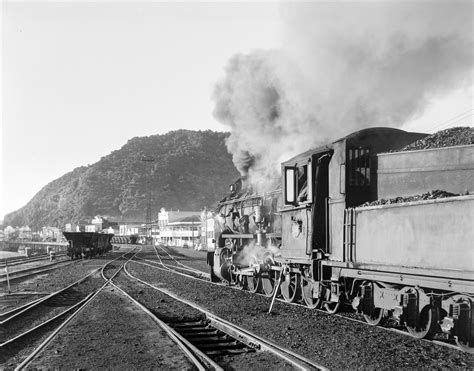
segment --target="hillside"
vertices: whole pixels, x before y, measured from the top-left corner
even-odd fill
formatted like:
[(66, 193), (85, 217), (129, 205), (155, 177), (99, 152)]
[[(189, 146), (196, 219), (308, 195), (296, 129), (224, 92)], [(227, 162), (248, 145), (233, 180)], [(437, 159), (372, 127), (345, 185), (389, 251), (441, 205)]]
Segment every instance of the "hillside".
[(5, 216), (4, 225), (20, 226), (28, 225), (34, 230), (46, 225), (62, 227), (69, 222), (78, 223), (97, 215), (126, 220), (144, 220), (147, 200), (146, 195), (146, 163), (140, 160), (144, 157), (151, 157), (156, 160), (148, 165), (148, 178), (154, 218), (161, 207), (186, 210), (199, 210), (216, 202), (227, 192), (229, 186), (239, 175), (225, 146), (225, 139), (229, 134), (209, 131), (198, 131), (178, 130), (162, 135), (155, 135), (147, 137), (136, 137), (130, 140), (120, 149), (113, 152), (96, 163), (86, 167), (80, 167), (51, 182), (38, 192), (26, 206)]

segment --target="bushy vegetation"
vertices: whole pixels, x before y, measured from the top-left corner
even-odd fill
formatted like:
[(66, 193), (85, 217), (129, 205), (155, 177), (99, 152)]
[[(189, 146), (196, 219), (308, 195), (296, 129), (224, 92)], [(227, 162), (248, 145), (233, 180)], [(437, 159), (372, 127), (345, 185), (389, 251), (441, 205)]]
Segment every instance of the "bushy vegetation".
[[(154, 218), (161, 207), (185, 210), (199, 210), (206, 206), (211, 206), (227, 192), (228, 186), (239, 175), (225, 146), (225, 139), (229, 134), (205, 131), (176, 130), (163, 135), (155, 135), (147, 137), (136, 137), (128, 141), (121, 149), (114, 151), (93, 165), (78, 168), (53, 181), (40, 190), (26, 206), (5, 216), (4, 224), (14, 226), (29, 225), (33, 230), (46, 226), (64, 227), (65, 222), (80, 223), (97, 215), (127, 220), (133, 219), (144, 220), (147, 201), (146, 184), (146, 169), (147, 172)], [(150, 163), (140, 161), (145, 157), (152, 157), (155, 161)]]

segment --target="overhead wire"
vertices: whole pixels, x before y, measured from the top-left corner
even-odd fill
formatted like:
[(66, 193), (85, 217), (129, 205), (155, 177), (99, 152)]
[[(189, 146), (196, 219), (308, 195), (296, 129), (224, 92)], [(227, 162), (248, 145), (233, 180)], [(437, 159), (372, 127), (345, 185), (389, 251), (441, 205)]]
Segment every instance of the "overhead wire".
[(471, 108), (447, 120), (438, 123), (427, 130), (428, 131), (440, 130), (461, 122), (468, 119), (471, 115), (472, 117), (474, 113), (474, 108)]

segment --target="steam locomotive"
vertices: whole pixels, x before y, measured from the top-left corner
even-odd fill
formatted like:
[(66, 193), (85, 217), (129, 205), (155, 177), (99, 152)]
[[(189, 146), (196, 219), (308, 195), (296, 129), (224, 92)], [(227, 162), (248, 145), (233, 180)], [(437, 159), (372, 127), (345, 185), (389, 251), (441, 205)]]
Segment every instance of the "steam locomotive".
[[(405, 326), (409, 333), (416, 338), (428, 338), (441, 331), (454, 338), (461, 349), (474, 352), (474, 195), (470, 195), (474, 187), (474, 145), (407, 151), (395, 151), (427, 135), (388, 128), (371, 128), (356, 132), (327, 145), (302, 153), (284, 162), (281, 167), (281, 185), (270, 192), (258, 195), (241, 181), (233, 185), (229, 196), (218, 204), (216, 227), (216, 247), (211, 268), (213, 278), (235, 284), (253, 292), (262, 292), (268, 296), (281, 295), (286, 302), (302, 301), (310, 308), (323, 307), (328, 313), (336, 313), (342, 304), (348, 304), (361, 313), (369, 324), (378, 325), (390, 318)], [(432, 198), (434, 189), (440, 189), (452, 197)], [(428, 197), (406, 197), (423, 194)]]

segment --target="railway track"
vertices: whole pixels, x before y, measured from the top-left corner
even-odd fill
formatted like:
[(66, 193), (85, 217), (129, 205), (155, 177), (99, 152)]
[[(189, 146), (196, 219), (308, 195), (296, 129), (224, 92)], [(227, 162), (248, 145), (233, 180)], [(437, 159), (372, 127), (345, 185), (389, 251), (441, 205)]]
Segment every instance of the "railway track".
[[(325, 370), (325, 367), (295, 353), (283, 348), (217, 316), (207, 311), (198, 305), (180, 297), (165, 289), (153, 285), (132, 275), (127, 269), (128, 261), (124, 267), (124, 271), (130, 279), (140, 283), (148, 288), (164, 294), (176, 301), (199, 312), (194, 319), (177, 320), (169, 319), (161, 324), (179, 338), (183, 345), (198, 359), (204, 360), (200, 367), (218, 369), (223, 369), (232, 362), (232, 358), (252, 354), (254, 358), (272, 356), (274, 360), (278, 360), (280, 369), (321, 370)], [(210, 360), (216, 364), (210, 366)]]
[[(51, 259), (49, 255), (44, 254), (44, 255), (33, 257), (23, 257), (6, 259), (0, 262), (0, 269), (2, 269), (6, 267), (7, 264), (9, 268), (10, 267), (35, 262)], [(56, 258), (63, 257), (61, 256), (66, 256), (66, 252), (59, 252), (57, 253), (56, 254)]]
[[(88, 275), (62, 289), (0, 315), (1, 320), (0, 343), (0, 363), (4, 363), (6, 359), (13, 358), (22, 349), (34, 346), (34, 351), (17, 367), (20, 369), (27, 366), (32, 359), (52, 340), (57, 333), (109, 283), (111, 278), (121, 270), (124, 262), (117, 268), (116, 261), (127, 255), (132, 258), (132, 253), (128, 252), (106, 263), (100, 268), (95, 269)], [(108, 269), (108, 273), (104, 273), (109, 265), (114, 265), (113, 269)]]
[(42, 274), (49, 272), (52, 270), (56, 269), (73, 264), (75, 262), (69, 261), (56, 261), (56, 262), (49, 264), (38, 266), (28, 268), (24, 269), (0, 273), (0, 284), (8, 283), (6, 281), (14, 281), (27, 278), (35, 275)]
[[(154, 263), (153, 266), (159, 269), (163, 269), (194, 279), (206, 281), (210, 284), (222, 286), (241, 291), (243, 288), (233, 285), (210, 282), (210, 274), (206, 273), (187, 266), (181, 263), (167, 251), (163, 247), (159, 246), (159, 247), (175, 264), (168, 264), (164, 263), (163, 259), (158, 252), (158, 250), (155, 246), (155, 252), (159, 262), (154, 261), (147, 259), (142, 259), (148, 263)], [(421, 341), (434, 344), (459, 351), (464, 351), (458, 347), (453, 339), (444, 339), (436, 338), (434, 339), (419, 339)], [(359, 319), (359, 315), (353, 312), (339, 312), (331, 315), (362, 324), (369, 328), (373, 325), (368, 324), (365, 320)], [(412, 338), (412, 336), (403, 328), (399, 328), (391, 326), (377, 326), (377, 327), (386, 331), (395, 333)], [(289, 303), (282, 299), (278, 298), (276, 300), (282, 303), (289, 305), (308, 309), (327, 314), (327, 311), (317, 308), (309, 308), (303, 303)], [(257, 292), (255, 295), (259, 295), (263, 297), (269, 297), (265, 295)], [(161, 268), (157, 265), (157, 263), (163, 267)]]

